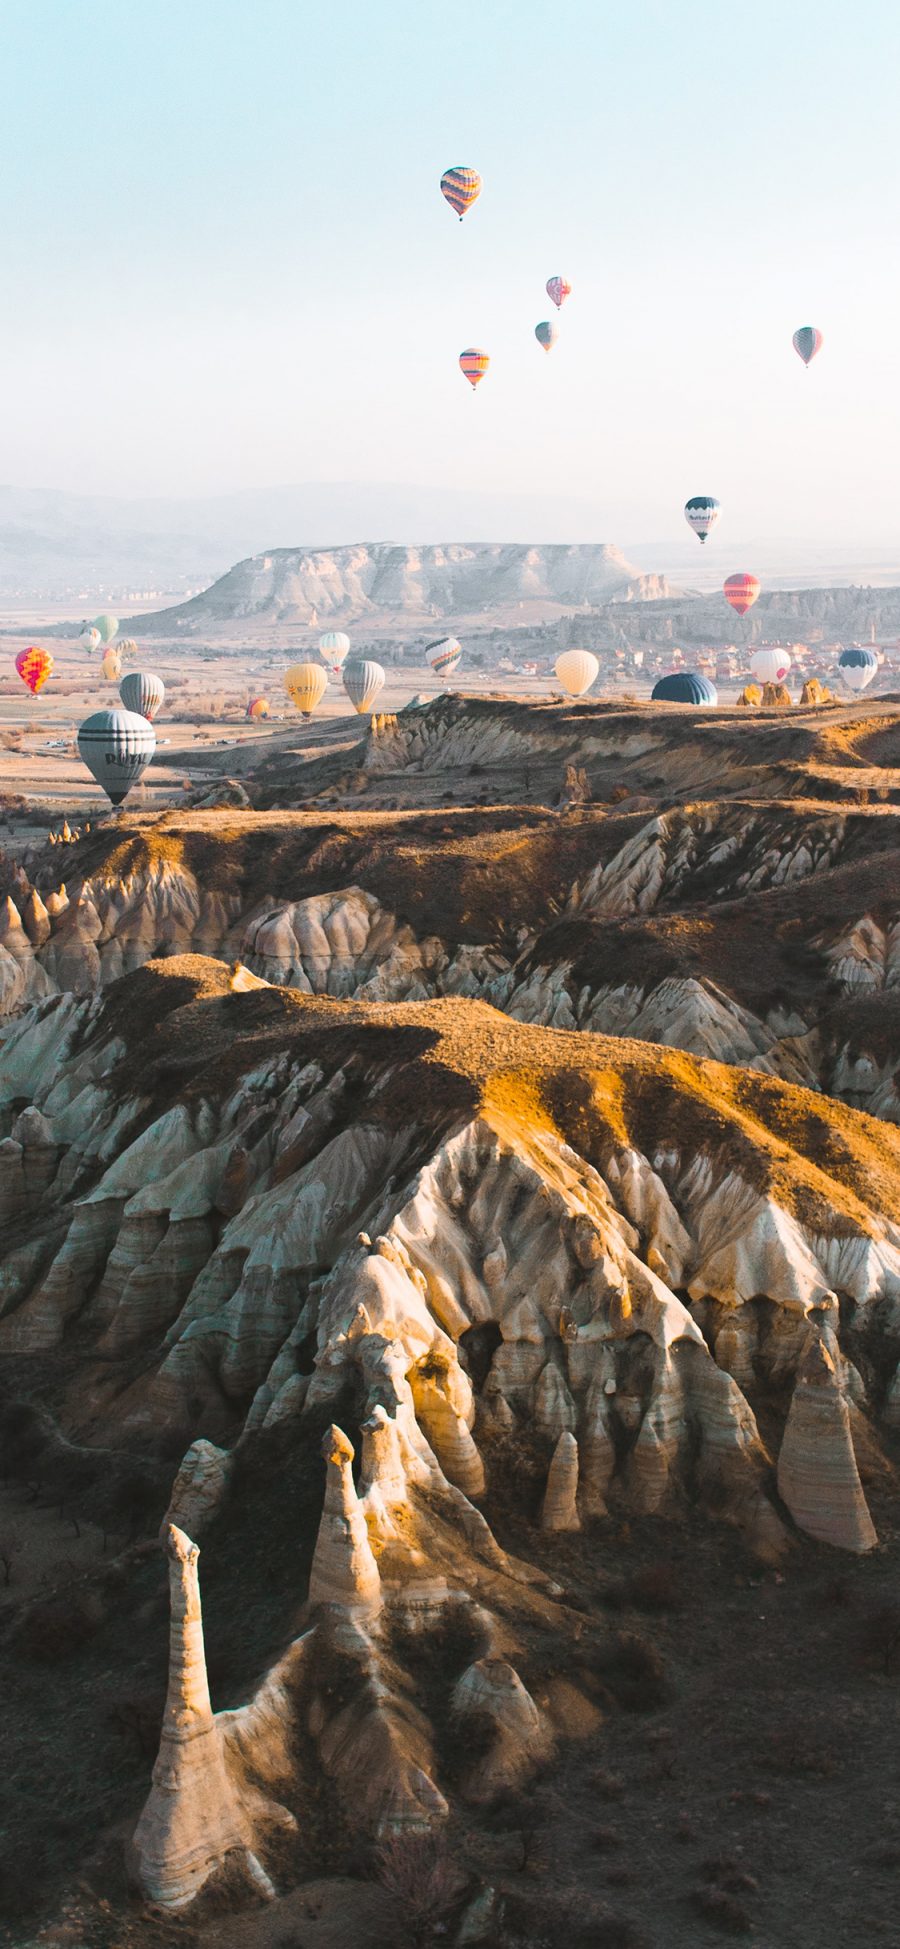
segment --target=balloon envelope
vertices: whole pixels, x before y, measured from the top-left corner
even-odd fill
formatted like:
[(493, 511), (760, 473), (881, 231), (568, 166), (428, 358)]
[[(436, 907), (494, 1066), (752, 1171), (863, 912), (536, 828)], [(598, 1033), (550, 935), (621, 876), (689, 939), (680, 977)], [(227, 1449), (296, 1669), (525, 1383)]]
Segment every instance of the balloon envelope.
[(572, 697), (577, 697), (585, 694), (597, 679), (600, 666), (597, 657), (585, 650), (571, 649), (560, 655), (554, 666), (556, 676), (565, 691)]
[(138, 782), (153, 756), (156, 745), (155, 733), (147, 719), (123, 709), (104, 709), (92, 715), (80, 726), (77, 742), (81, 757), (114, 806), (119, 805), (133, 786)]
[(469, 348), (460, 353), (459, 362), (461, 370), (473, 388), (477, 387), (487, 372), (490, 362), (489, 354), (477, 348)]
[(262, 696), (249, 698), (245, 716), (249, 719), (259, 719), (268, 717), (270, 710), (269, 700)]
[(780, 646), (767, 646), (759, 647), (750, 657), (750, 668), (755, 678), (762, 683), (782, 683), (791, 668), (791, 658), (788, 652)]
[(467, 211), (478, 198), (482, 187), (482, 179), (475, 169), (464, 166), (455, 166), (448, 169), (441, 178), (440, 185), (441, 191), (447, 201), (459, 216), (461, 221)]
[(842, 651), (838, 660), (838, 667), (841, 677), (851, 691), (858, 693), (865, 689), (875, 676), (878, 668), (878, 658), (873, 649), (853, 646)]
[(386, 680), (384, 668), (376, 661), (354, 658), (346, 662), (343, 671), (343, 683), (346, 694), (359, 715), (371, 712), (372, 707)]
[(37, 646), (30, 646), (16, 655), (15, 666), (17, 672), (33, 696), (42, 688), (53, 669), (53, 659), (49, 652)]
[(121, 674), (121, 657), (118, 647), (110, 646), (105, 652), (101, 663), (101, 667), (104, 677), (109, 681), (118, 681)]
[(794, 332), (792, 342), (795, 350), (805, 366), (809, 365), (820, 349), (823, 342), (823, 333), (813, 326), (804, 326)]
[(319, 638), (319, 651), (328, 664), (335, 669), (340, 667), (350, 650), (350, 637), (343, 631), (327, 631)]
[(567, 297), (571, 294), (572, 286), (564, 277), (558, 275), (549, 278), (545, 287), (548, 295), (559, 310)]
[(729, 576), (722, 587), (726, 599), (739, 616), (743, 616), (758, 599), (761, 586), (757, 577), (746, 572)]
[(104, 644), (110, 643), (117, 633), (119, 625), (116, 617), (108, 613), (104, 613), (95, 618), (93, 626), (99, 633), (100, 639)]
[(702, 544), (706, 541), (708, 535), (719, 520), (721, 511), (720, 504), (715, 497), (702, 495), (692, 497), (685, 505), (684, 512), (687, 522)]
[(120, 655), (123, 659), (135, 656), (139, 654), (138, 645), (135, 639), (121, 639), (116, 646)]
[(161, 678), (152, 671), (136, 671), (128, 673), (122, 680), (120, 686), (120, 696), (126, 709), (152, 722), (161, 710), (165, 696), (165, 687)]
[(559, 326), (553, 321), (540, 321), (535, 328), (535, 337), (546, 352), (552, 349), (559, 337)]
[(284, 683), (289, 696), (304, 717), (309, 718), (324, 696), (327, 689), (327, 675), (321, 664), (307, 661), (292, 666), (285, 674)]
[(433, 670), (439, 675), (449, 675), (459, 664), (462, 654), (462, 646), (455, 637), (449, 636), (426, 645), (425, 653)]
[(100, 632), (95, 625), (90, 625), (81, 630), (79, 640), (82, 645), (90, 654), (99, 648), (102, 640)]
[(696, 706), (713, 706), (717, 704), (718, 698), (716, 687), (708, 678), (697, 672), (679, 671), (668, 675), (659, 680), (652, 690), (651, 700), (689, 704)]

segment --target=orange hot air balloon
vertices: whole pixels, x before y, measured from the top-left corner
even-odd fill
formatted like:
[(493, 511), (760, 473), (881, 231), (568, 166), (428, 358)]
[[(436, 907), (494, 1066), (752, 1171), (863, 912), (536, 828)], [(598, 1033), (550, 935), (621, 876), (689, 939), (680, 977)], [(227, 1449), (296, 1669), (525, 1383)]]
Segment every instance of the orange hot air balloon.
[(761, 585), (757, 577), (749, 573), (740, 573), (728, 577), (722, 587), (726, 599), (739, 616), (744, 616), (759, 597)]
[(489, 354), (477, 348), (468, 348), (462, 352), (459, 358), (460, 369), (473, 388), (476, 388), (487, 372), (490, 362)]
[(251, 697), (248, 702), (245, 716), (249, 719), (260, 719), (268, 717), (270, 712), (270, 706), (267, 697), (259, 695)]
[(38, 646), (30, 646), (18, 654), (15, 660), (15, 665), (17, 672), (33, 696), (40, 690), (52, 672), (53, 666), (53, 659), (49, 652)]

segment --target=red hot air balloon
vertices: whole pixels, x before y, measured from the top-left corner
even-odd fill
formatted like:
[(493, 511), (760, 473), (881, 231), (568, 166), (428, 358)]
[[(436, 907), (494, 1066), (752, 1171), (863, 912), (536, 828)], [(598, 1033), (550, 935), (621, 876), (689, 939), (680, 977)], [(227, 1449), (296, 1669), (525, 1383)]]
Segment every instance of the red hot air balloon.
[(489, 354), (477, 348), (468, 348), (462, 352), (459, 358), (460, 369), (471, 385), (476, 388), (487, 372), (490, 363)]
[(747, 572), (728, 577), (723, 586), (723, 592), (727, 601), (739, 616), (743, 617), (758, 599), (761, 585), (757, 577)]
[(461, 222), (468, 210), (477, 199), (481, 192), (482, 180), (477, 171), (465, 166), (454, 166), (447, 170), (441, 178), (440, 189), (446, 200), (458, 215)]
[(49, 652), (37, 646), (30, 646), (16, 655), (15, 664), (17, 672), (32, 694), (36, 695), (52, 672), (53, 666), (53, 659)]

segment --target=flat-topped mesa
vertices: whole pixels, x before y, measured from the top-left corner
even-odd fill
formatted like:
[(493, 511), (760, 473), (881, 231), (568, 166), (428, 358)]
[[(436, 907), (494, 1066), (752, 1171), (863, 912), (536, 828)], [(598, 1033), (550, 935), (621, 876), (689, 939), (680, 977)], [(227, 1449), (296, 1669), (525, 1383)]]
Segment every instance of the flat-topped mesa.
[(236, 1853), (243, 1858), (250, 1882), (262, 1894), (274, 1893), (254, 1852), (251, 1823), (226, 1766), (221, 1731), (212, 1712), (206, 1671), (198, 1571), (198, 1548), (184, 1532), (170, 1524), (168, 1534), (170, 1601), (170, 1656), (168, 1689), (159, 1752), (153, 1771), (151, 1791), (138, 1822), (132, 1845), (137, 1877), (146, 1895), (164, 1908), (177, 1909), (187, 1906)]
[(373, 1614), (379, 1610), (382, 1602), (379, 1572), (370, 1543), (365, 1516), (353, 1482), (352, 1467), (355, 1450), (341, 1429), (332, 1423), (323, 1440), (322, 1451), (327, 1467), (324, 1504), (310, 1574), (309, 1605), (334, 1604)]
[(779, 1492), (798, 1527), (820, 1541), (860, 1554), (876, 1548), (878, 1540), (861, 1485), (852, 1440), (849, 1411), (832, 1358), (825, 1344), (816, 1335), (802, 1357), (778, 1461), (777, 1479)]

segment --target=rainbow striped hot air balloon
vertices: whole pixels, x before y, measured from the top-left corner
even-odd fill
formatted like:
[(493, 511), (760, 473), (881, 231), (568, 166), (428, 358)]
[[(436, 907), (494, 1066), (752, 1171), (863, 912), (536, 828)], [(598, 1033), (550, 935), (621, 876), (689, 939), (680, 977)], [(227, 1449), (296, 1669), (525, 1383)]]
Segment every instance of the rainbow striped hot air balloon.
[(449, 636), (426, 645), (425, 653), (436, 675), (448, 676), (457, 668), (462, 655), (462, 646), (455, 637)]
[(571, 293), (572, 287), (568, 280), (558, 275), (548, 279), (546, 286), (546, 292), (556, 307), (560, 309), (563, 303)]
[(460, 221), (479, 196), (482, 188), (482, 180), (477, 171), (465, 166), (455, 166), (445, 171), (440, 182), (441, 192), (453, 210), (458, 214)]
[(269, 700), (263, 696), (254, 696), (248, 700), (246, 715), (248, 719), (260, 719), (268, 717), (270, 710)]
[(15, 658), (15, 669), (33, 696), (36, 695), (51, 674), (53, 667), (53, 659), (49, 652), (38, 646), (32, 645), (21, 651)]
[(472, 387), (476, 388), (487, 372), (490, 362), (489, 354), (477, 348), (468, 348), (461, 353), (459, 359), (460, 368)]

